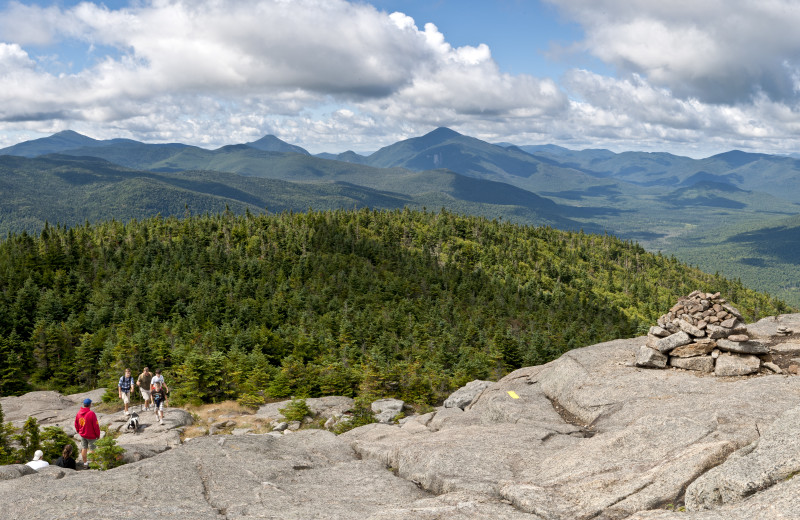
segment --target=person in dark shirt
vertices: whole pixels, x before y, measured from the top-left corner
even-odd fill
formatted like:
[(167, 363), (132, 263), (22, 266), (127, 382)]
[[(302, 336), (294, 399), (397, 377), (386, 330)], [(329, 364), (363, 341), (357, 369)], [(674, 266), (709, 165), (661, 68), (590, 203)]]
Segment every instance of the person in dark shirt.
[(73, 448), (71, 444), (66, 444), (63, 449), (61, 456), (54, 461), (54, 465), (64, 468), (67, 468), (75, 470), (76, 468), (76, 462), (73, 456)]
[(159, 424), (163, 424), (163, 419), (164, 411), (163, 411), (167, 401), (167, 394), (166, 390), (160, 381), (156, 381), (153, 385), (154, 389), (151, 393), (155, 406), (156, 413), (159, 418)]

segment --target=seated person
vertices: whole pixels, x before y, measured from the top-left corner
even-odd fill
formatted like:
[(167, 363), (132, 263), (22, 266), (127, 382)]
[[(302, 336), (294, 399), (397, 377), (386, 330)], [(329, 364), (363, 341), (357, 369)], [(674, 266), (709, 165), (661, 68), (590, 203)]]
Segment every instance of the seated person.
[(54, 461), (54, 465), (61, 467), (76, 470), (76, 462), (73, 456), (73, 448), (71, 444), (66, 444), (63, 449), (61, 456)]
[(43, 454), (42, 450), (36, 450), (32, 461), (25, 464), (35, 470), (37, 470), (49, 466), (49, 462), (42, 460)]

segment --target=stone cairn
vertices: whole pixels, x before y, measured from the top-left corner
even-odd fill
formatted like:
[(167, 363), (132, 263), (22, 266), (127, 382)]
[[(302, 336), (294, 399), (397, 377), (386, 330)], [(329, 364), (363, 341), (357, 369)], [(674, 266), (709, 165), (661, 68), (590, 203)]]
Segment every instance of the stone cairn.
[(669, 311), (658, 319), (658, 324), (650, 328), (646, 345), (641, 346), (636, 359), (636, 366), (654, 368), (672, 367), (714, 374), (718, 376), (740, 376), (757, 373), (763, 366), (777, 373), (781, 369), (772, 363), (768, 347), (749, 338), (743, 317), (737, 309), (727, 304), (726, 300), (720, 297), (720, 293), (709, 293), (694, 291), (686, 297), (680, 299)]

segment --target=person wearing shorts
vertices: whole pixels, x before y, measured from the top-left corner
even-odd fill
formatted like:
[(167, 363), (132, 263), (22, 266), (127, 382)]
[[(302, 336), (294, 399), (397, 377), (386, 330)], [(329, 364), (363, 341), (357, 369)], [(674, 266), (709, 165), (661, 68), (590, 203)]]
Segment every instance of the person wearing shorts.
[(100, 432), (99, 423), (95, 413), (90, 409), (92, 401), (88, 398), (83, 401), (83, 405), (76, 416), (74, 423), (74, 427), (81, 439), (81, 456), (84, 468), (88, 468), (87, 455), (87, 451), (94, 452), (96, 440), (100, 437)]
[(153, 374), (149, 372), (149, 367), (144, 367), (143, 372), (138, 377), (136, 383), (140, 390), (140, 392), (144, 401), (143, 408), (146, 411), (152, 403), (151, 392), (151, 381), (153, 377)]
[(133, 380), (130, 369), (126, 367), (124, 374), (120, 379), (118, 385), (118, 393), (124, 404), (124, 414), (129, 415), (130, 413), (128, 409), (130, 402), (131, 391), (133, 386)]
[(154, 387), (151, 393), (152, 398), (154, 403), (154, 408), (156, 413), (159, 418), (159, 424), (163, 424), (163, 411), (166, 403), (167, 397), (166, 389), (165, 388), (160, 381), (156, 381), (153, 385)]

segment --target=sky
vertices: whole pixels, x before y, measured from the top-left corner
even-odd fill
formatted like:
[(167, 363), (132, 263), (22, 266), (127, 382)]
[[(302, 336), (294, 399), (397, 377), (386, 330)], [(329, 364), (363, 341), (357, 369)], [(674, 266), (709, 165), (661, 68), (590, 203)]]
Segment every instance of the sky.
[(443, 126), (491, 142), (558, 145), (573, 149), (606, 148), (616, 151), (661, 151), (700, 158), (733, 149), (767, 153), (800, 153), (800, 2), (793, 0), (108, 0), (102, 2), (63, 0), (0, 1), (0, 148), (68, 129), (99, 139), (122, 137), (148, 142), (181, 142), (209, 148), (253, 141), (269, 133), (314, 153), (353, 150), (364, 153)]

